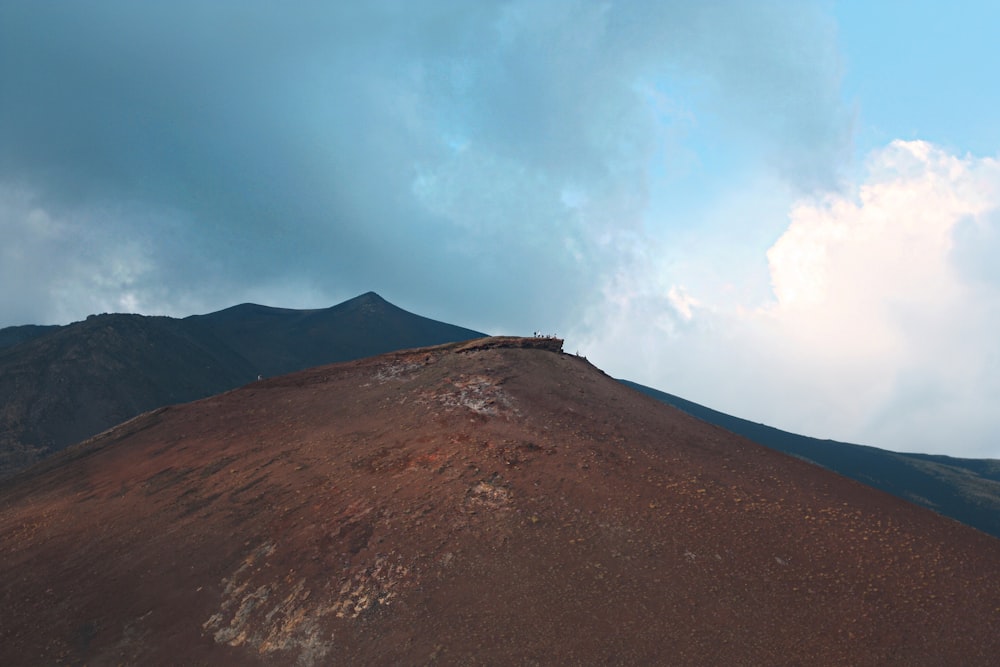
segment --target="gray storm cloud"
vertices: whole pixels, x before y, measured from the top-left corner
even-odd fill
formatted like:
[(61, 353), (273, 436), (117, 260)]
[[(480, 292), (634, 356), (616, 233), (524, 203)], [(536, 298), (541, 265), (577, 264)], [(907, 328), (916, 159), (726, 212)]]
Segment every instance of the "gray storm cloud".
[(92, 309), (179, 313), (221, 307), (259, 293), (307, 291), (331, 302), (372, 288), (407, 306), (467, 325), (501, 331), (571, 323), (632, 255), (651, 187), (648, 171), (653, 155), (682, 149), (683, 138), (663, 131), (673, 120), (651, 106), (645, 90), (669, 90), (674, 80), (696, 82), (699, 108), (682, 113), (710, 109), (727, 141), (756, 155), (801, 190), (831, 187), (851, 127), (840, 102), (834, 28), (819, 10), (805, 3), (553, 2), (305, 3), (294, 10), (268, 2), (74, 3), (5, 2), (0, 9), (0, 227), (5, 243), (0, 325), (84, 317)]

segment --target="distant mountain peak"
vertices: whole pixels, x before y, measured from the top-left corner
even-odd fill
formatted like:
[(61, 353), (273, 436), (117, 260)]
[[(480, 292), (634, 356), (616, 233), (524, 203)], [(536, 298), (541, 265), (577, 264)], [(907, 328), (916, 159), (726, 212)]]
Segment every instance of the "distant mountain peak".
[(335, 306), (332, 308), (344, 308), (361, 307), (373, 309), (375, 308), (396, 307), (374, 291), (369, 291)]

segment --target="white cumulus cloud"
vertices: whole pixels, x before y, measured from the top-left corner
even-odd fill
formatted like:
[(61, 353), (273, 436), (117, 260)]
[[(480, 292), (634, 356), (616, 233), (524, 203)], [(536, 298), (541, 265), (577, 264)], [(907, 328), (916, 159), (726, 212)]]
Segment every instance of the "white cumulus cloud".
[[(996, 159), (956, 155), (924, 141), (896, 141), (869, 156), (867, 177), (841, 194), (800, 202), (791, 209), (787, 228), (766, 254), (773, 292), (769, 301), (736, 308), (717, 306), (725, 301), (707, 293), (685, 297), (695, 308), (677, 308), (678, 286), (667, 286), (664, 298), (688, 323), (668, 330), (654, 326), (664, 311), (637, 305), (653, 303), (649, 295), (615, 300), (595, 311), (593, 332), (586, 345), (596, 358), (606, 358), (628, 376), (724, 411), (798, 432), (900, 450), (1000, 458), (1000, 357), (995, 333), (1000, 330), (1000, 268), (992, 261), (1000, 247), (1000, 163)], [(630, 321), (614, 326), (614, 337), (602, 334), (599, 321)], [(634, 350), (646, 351), (633, 363), (624, 357)]]

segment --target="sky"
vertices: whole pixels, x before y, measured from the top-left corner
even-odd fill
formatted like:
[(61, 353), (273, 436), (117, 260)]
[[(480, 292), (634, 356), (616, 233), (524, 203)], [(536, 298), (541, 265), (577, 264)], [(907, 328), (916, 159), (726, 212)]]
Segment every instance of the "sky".
[(1000, 459), (1000, 124), (997, 120), (1000, 5), (992, 2), (858, 1), (447, 1), (336, 3), (99, 1), (80, 3), (0, 0), (0, 325), (68, 323), (102, 311), (185, 316), (249, 302), (292, 308), (325, 308), (370, 290), (412, 312), (495, 334), (553, 333), (605, 371), (726, 412), (802, 434), (913, 452)]

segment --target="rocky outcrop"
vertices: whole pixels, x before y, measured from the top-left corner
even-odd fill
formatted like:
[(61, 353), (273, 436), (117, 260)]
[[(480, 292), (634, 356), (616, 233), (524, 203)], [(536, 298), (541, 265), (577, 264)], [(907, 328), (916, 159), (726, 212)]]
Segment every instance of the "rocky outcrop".
[(562, 351), (564, 340), (549, 336), (542, 337), (538, 336), (530, 337), (496, 336), (476, 339), (456, 345), (457, 351), (466, 351), (507, 348), (514, 349), (540, 349), (558, 353)]

